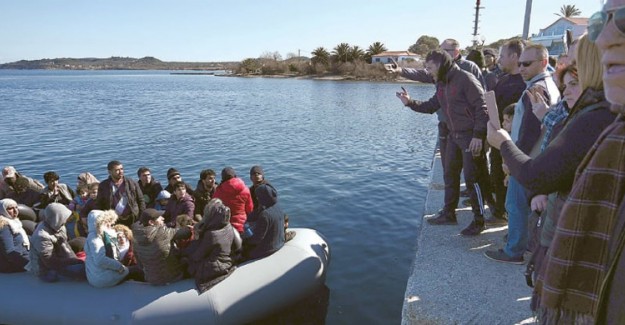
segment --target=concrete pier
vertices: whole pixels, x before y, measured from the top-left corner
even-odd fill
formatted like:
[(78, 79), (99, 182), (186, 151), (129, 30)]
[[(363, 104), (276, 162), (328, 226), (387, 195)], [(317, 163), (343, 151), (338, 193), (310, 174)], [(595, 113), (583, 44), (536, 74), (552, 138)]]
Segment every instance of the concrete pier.
[[(464, 237), (458, 233), (470, 223), (473, 217), (471, 210), (460, 203), (462, 209), (457, 210), (458, 225), (434, 226), (430, 225), (424, 220), (419, 230), (416, 255), (411, 267), (411, 273), (407, 283), (402, 314), (402, 324), (534, 324), (535, 320), (529, 307), (532, 289), (526, 285), (524, 275), (526, 265), (515, 265), (488, 260), (483, 254), (485, 250), (503, 248), (503, 237), (507, 232), (507, 225), (499, 226), (488, 226), (484, 233), (475, 237)], [(427, 218), (434, 215), (443, 206), (444, 188), (442, 167), (440, 157), (437, 153), (433, 160), (430, 184), (423, 215)], [(525, 261), (530, 257), (526, 254)]]

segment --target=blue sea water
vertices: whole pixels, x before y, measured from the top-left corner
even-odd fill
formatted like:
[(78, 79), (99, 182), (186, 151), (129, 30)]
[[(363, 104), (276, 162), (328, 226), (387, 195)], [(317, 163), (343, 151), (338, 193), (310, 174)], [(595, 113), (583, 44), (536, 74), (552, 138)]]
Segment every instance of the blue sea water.
[[(416, 114), (402, 106), (395, 94), (400, 85), (392, 83), (322, 81), (305, 79), (229, 78), (201, 75), (171, 75), (165, 71), (28, 71), (0, 70), (0, 103), (2, 146), (0, 150), (0, 165), (14, 165), (22, 173), (42, 181), (44, 171), (56, 170), (62, 181), (74, 187), (78, 173), (90, 171), (101, 180), (106, 178), (106, 163), (114, 158), (123, 162), (127, 176), (136, 179), (136, 170), (143, 165), (149, 166), (158, 180), (166, 184), (166, 169), (175, 166), (194, 187), (202, 169), (211, 168), (218, 172), (231, 165), (249, 185), (249, 167), (262, 164), (267, 178), (278, 190), (281, 205), (290, 217), (290, 226), (315, 228), (329, 240), (332, 256), (326, 283), (331, 292), (326, 319), (327, 324), (375, 324), (400, 322), (405, 288), (415, 250), (436, 136), (436, 117), (429, 115)], [(427, 99), (434, 93), (432, 85), (408, 85), (408, 90), (416, 99)]]

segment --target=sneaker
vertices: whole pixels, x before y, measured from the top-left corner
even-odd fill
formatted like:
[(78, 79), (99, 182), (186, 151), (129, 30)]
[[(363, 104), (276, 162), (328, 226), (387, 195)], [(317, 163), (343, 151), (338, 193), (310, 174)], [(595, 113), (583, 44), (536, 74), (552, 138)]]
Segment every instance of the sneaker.
[(429, 224), (434, 225), (456, 225), (457, 221), (455, 213), (453, 213), (443, 210), (441, 210), (436, 217), (434, 217), (426, 219)]
[(461, 231), (461, 235), (466, 236), (476, 236), (480, 234), (485, 228), (484, 223), (484, 221), (478, 221), (474, 220), (470, 223), (471, 224)]
[(489, 250), (484, 252), (484, 255), (488, 258), (495, 261), (513, 264), (517, 264), (519, 265), (524, 264), (524, 260), (523, 256), (515, 257), (511, 257), (506, 254), (503, 250), (504, 249), (499, 249), (497, 250)]

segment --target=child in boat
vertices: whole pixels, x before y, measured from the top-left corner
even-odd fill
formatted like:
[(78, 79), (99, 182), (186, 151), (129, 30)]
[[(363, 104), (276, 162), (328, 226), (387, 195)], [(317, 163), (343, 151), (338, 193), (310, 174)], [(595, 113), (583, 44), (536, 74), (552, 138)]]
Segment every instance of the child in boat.
[(92, 183), (88, 185), (88, 192), (89, 196), (79, 213), (79, 223), (78, 230), (81, 237), (86, 237), (88, 233), (87, 226), (87, 217), (90, 212), (95, 209), (99, 183)]
[(167, 190), (163, 190), (157, 195), (156, 199), (156, 203), (154, 209), (158, 211), (165, 211), (165, 208), (167, 205), (171, 196), (170, 192), (167, 191)]
[(85, 205), (89, 198), (89, 193), (87, 185), (80, 185), (77, 189), (77, 194), (68, 206), (72, 212), (72, 216), (68, 220), (66, 226), (68, 237), (70, 240), (77, 237), (86, 236), (84, 233), (82, 235), (79, 228), (81, 227), (80, 222), (80, 212)]

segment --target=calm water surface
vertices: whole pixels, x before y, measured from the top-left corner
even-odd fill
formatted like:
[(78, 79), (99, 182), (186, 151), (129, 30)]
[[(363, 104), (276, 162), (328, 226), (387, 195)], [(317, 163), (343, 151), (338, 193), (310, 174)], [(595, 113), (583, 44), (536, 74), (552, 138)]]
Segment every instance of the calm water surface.
[[(418, 115), (403, 107), (394, 94), (400, 85), (389, 83), (354, 82), (171, 75), (167, 72), (17, 71), (0, 70), (0, 105), (3, 144), (0, 154), (0, 165), (13, 165), (24, 174), (42, 180), (44, 171), (56, 170), (62, 181), (74, 186), (77, 173), (90, 170), (101, 180), (106, 179), (106, 162), (116, 159), (124, 163), (127, 176), (136, 179), (136, 170), (143, 165), (150, 166), (157, 179), (166, 183), (166, 171), (170, 166), (179, 169), (185, 180), (195, 186), (201, 170), (210, 167), (219, 173), (223, 167), (231, 165), (249, 185), (249, 168), (257, 163), (263, 166), (267, 177), (279, 190), (281, 206), (290, 216), (291, 227), (309, 227), (319, 230), (330, 242), (332, 258), (326, 283), (330, 290), (330, 300), (326, 320), (328, 324), (374, 324), (399, 322), (409, 267), (415, 252), (416, 236), (425, 197), (436, 132), (434, 116)], [(416, 97), (426, 99), (433, 93), (433, 86), (411, 86), (407, 89)]]

